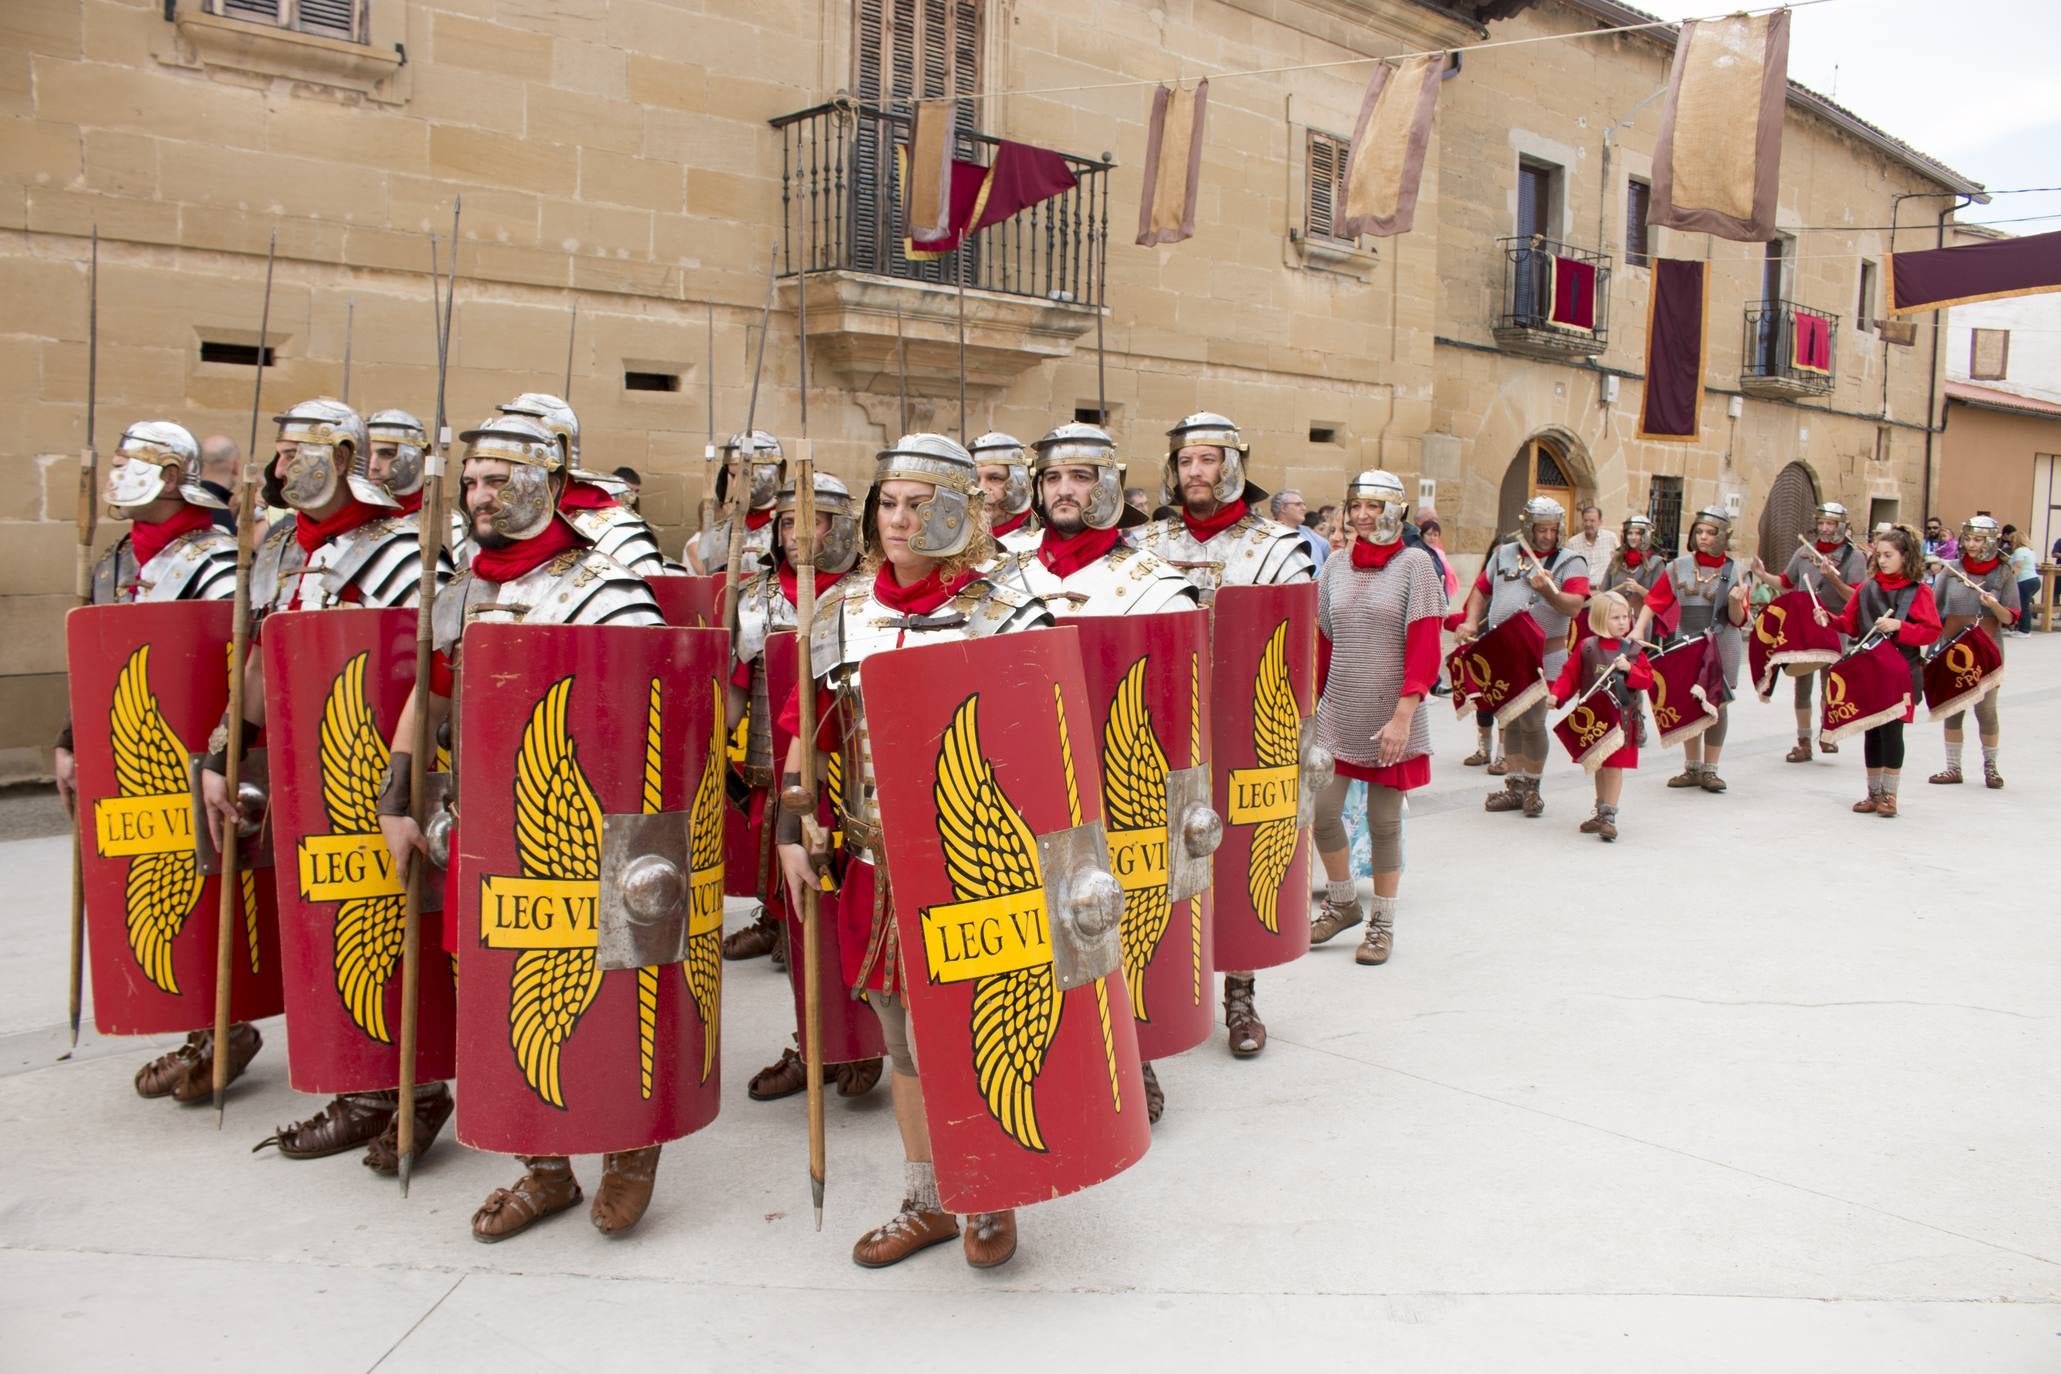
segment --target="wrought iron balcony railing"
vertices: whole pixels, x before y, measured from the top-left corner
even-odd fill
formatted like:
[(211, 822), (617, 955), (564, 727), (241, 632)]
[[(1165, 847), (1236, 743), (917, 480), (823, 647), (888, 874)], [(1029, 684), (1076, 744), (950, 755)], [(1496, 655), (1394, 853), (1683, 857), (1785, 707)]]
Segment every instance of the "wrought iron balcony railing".
[(1607, 255), (1534, 236), (1498, 240), (1502, 262), (1501, 301), (1494, 332), (1504, 346), (1556, 356), (1597, 356), (1607, 349), (1612, 261)]
[[(952, 255), (911, 258), (904, 250), (902, 150), (911, 138), (913, 116), (842, 99), (771, 120), (782, 137), (782, 200), (781, 275), (844, 271), (949, 285), (957, 283), (961, 265)], [(1076, 187), (971, 236), (964, 260), (965, 283), (972, 289), (1098, 307), (1104, 302), (1111, 162), (1066, 154), (1065, 160), (1078, 179)], [(1000, 139), (962, 130), (955, 139), (954, 158), (990, 164)]]
[(1765, 300), (1747, 303), (1744, 314), (1741, 385), (1748, 393), (1779, 396), (1824, 394), (1831, 390), (1835, 379), (1837, 316), (1785, 300)]

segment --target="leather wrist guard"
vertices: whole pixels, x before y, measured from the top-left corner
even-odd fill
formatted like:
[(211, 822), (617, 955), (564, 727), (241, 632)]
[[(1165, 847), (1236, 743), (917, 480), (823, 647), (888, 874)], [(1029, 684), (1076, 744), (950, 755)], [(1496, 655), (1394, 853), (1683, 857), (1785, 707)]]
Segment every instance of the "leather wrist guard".
[(802, 813), (786, 804), (786, 796), (790, 789), (799, 793), (799, 773), (789, 773), (782, 778), (782, 803), (775, 821), (775, 840), (777, 844), (802, 844)]
[(412, 753), (397, 750), (392, 752), (387, 771), (382, 781), (376, 807), (377, 815), (398, 817), (410, 815), (411, 808)]

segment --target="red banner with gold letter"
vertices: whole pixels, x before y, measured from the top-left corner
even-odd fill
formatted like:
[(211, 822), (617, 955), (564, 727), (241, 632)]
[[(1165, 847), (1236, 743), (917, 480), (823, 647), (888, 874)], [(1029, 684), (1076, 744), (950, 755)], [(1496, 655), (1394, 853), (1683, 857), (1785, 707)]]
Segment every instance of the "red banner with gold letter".
[(1765, 604), (1753, 621), (1748, 640), (1749, 670), (1759, 698), (1764, 702), (1771, 700), (1778, 671), (1786, 670), (1799, 677), (1840, 659), (1841, 645), (1838, 631), (1830, 625), (1819, 625), (1815, 616), (1816, 604), (1807, 590), (1799, 589), (1786, 592)]
[(1881, 641), (1846, 658), (1828, 669), (1821, 715), (1820, 738), (1836, 743), (1847, 737), (1888, 722), (1907, 718), (1912, 708), (1913, 682), (1911, 666), (1892, 643)]
[(1968, 627), (1929, 658), (1922, 677), (1929, 718), (1938, 719), (1962, 712), (2002, 685), (2005, 664), (2000, 649), (1978, 623)]
[(1470, 703), (1475, 710), (1492, 712), (1499, 724), (1516, 717), (1544, 698), (1549, 688), (1542, 675), (1545, 647), (1544, 634), (1529, 613), (1520, 612), (1455, 650), (1447, 660), (1457, 711)]
[(1592, 774), (1602, 767), (1626, 742), (1625, 722), (1616, 701), (1608, 691), (1596, 691), (1576, 700), (1574, 706), (1554, 727), (1554, 733), (1573, 761)]
[(1709, 636), (1697, 636), (1648, 659), (1655, 679), (1647, 690), (1651, 699), (1659, 747), (1674, 747), (1698, 736), (1718, 719), (1718, 704), (1712, 701), (1704, 680), (1713, 653)]

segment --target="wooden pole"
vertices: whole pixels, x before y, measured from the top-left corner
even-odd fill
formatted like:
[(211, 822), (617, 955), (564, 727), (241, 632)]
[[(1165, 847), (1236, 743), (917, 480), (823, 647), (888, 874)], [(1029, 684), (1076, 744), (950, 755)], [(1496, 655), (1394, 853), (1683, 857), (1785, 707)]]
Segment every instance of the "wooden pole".
[[(75, 563), (75, 597), (79, 606), (91, 604), (93, 551), (99, 507), (96, 449), (94, 445), (97, 393), (97, 269), (98, 246), (97, 223), (93, 226), (89, 267), (88, 385), (87, 389), (85, 446), (82, 451), (77, 509), (78, 542)], [(82, 841), (76, 790), (69, 803), (72, 814), (71, 850), (72, 872), (68, 1005), (71, 1053), (78, 1045), (82, 1013), (85, 928)]]
[[(798, 293), (798, 328), (800, 359), (800, 435), (796, 456), (797, 655), (801, 667), (797, 677), (801, 750), (801, 799), (812, 816), (817, 792), (815, 681), (808, 651), (815, 617), (815, 504), (812, 442), (808, 435), (808, 370), (806, 324), (806, 277)], [(808, 1132), (808, 1163), (816, 1228), (821, 1231), (826, 1177), (826, 1152), (823, 1087), (820, 952), (820, 890), (813, 880), (802, 885), (803, 1050)]]
[(745, 448), (732, 458), (738, 467), (730, 473), (729, 532), (723, 600), (723, 625), (727, 630), (734, 625), (746, 532), (744, 526), (748, 506), (753, 435), (755, 431), (756, 408), (763, 371), (771, 311), (777, 286), (778, 243), (777, 238), (769, 258), (768, 287), (763, 307), (753, 379), (744, 432)]

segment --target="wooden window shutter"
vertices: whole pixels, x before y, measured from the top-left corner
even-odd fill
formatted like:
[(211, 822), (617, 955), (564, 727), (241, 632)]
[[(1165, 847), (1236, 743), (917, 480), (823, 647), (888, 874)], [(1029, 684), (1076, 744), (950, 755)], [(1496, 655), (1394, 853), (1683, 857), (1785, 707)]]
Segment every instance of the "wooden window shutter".
[(1343, 210), (1343, 183), (1350, 146), (1349, 141), (1311, 128), (1306, 134), (1306, 198), (1305, 231), (1312, 238), (1338, 239), (1337, 224)]

